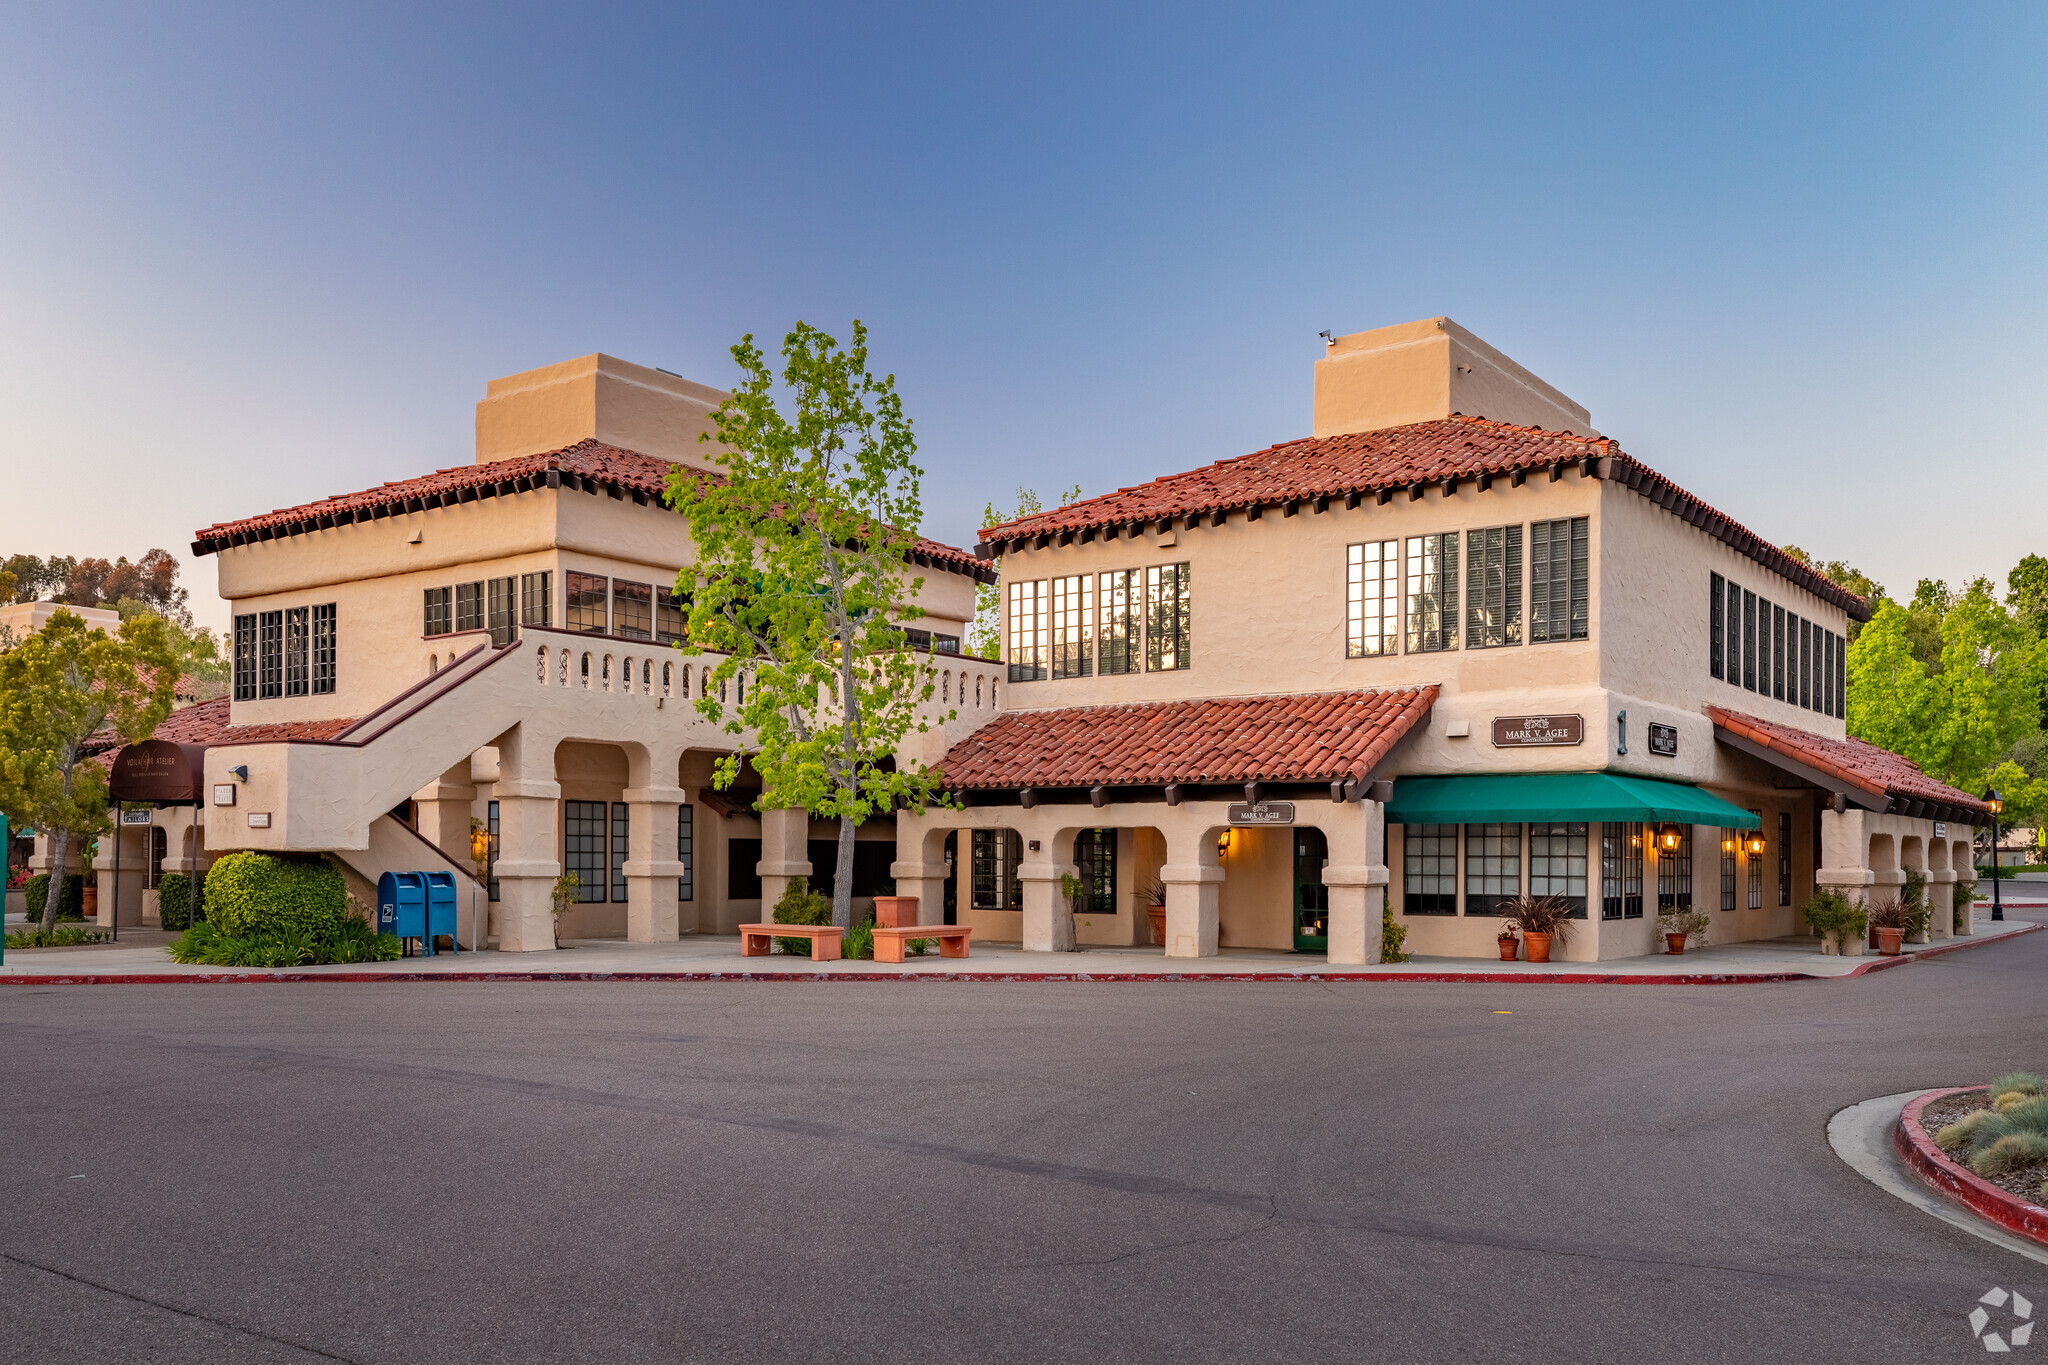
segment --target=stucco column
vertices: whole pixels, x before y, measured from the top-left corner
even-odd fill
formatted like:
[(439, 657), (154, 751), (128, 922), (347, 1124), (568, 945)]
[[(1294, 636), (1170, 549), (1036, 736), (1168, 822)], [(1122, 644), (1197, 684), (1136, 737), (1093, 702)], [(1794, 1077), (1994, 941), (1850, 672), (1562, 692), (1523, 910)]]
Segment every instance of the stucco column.
[(771, 922), (774, 908), (792, 880), (798, 878), (809, 879), (814, 870), (808, 856), (809, 812), (799, 809), (764, 809), (760, 815), (762, 850), (757, 870), (762, 882), (762, 922)]
[(470, 850), (470, 826), (478, 793), (471, 781), (472, 766), (470, 758), (466, 756), (433, 782), (414, 795), (418, 832), (459, 866), (466, 868), (473, 866)]
[(1865, 824), (1866, 811), (1852, 808), (1841, 813), (1825, 808), (1821, 814), (1821, 854), (1815, 876), (1816, 887), (1841, 892), (1852, 901), (1867, 901), (1876, 876), (1868, 864), (1868, 840)]
[(935, 829), (931, 818), (906, 811), (897, 816), (897, 860), (891, 863), (890, 872), (899, 896), (914, 896), (918, 898), (917, 922), (921, 924), (942, 924), (944, 920), (944, 896), (951, 869), (943, 860), (927, 863), (922, 852), (928, 839), (935, 842), (943, 838), (943, 832)]
[(1159, 875), (1166, 891), (1164, 956), (1187, 958), (1206, 957), (1218, 955), (1220, 890), (1226, 874), (1220, 864), (1201, 862), (1202, 853), (1214, 857), (1213, 849), (1203, 847), (1208, 841), (1206, 831), (1195, 827), (1167, 830), (1168, 858)]
[[(500, 742), (500, 774), (494, 793), (500, 804), (500, 835), (497, 874), (501, 886), (498, 906), (499, 948), (503, 951), (549, 951), (555, 947), (551, 896), (553, 885), (563, 872), (557, 827), (561, 788), (554, 778), (551, 745), (525, 744), (516, 736)], [(525, 751), (530, 748), (540, 751), (529, 756)]]
[(1953, 890), (1957, 877), (1953, 870), (1945, 868), (1931, 868), (1926, 871), (1927, 886), (1926, 894), (1929, 913), (1930, 939), (1948, 938), (1954, 935)]
[(1075, 948), (1075, 931), (1071, 906), (1059, 887), (1061, 874), (1074, 874), (1073, 864), (1043, 860), (1021, 862), (1016, 873), (1022, 888), (1022, 947), (1028, 951), (1064, 952)]
[(686, 797), (680, 788), (668, 786), (626, 788), (622, 797), (629, 805), (629, 848), (624, 870), (628, 886), (627, 939), (634, 942), (669, 942), (680, 938), (677, 880), (683, 871), (675, 852), (678, 812)]
[(1331, 855), (1321, 877), (1329, 892), (1327, 961), (1343, 965), (1376, 965), (1380, 961), (1382, 942), (1380, 907), (1391, 877), (1384, 859), (1384, 807), (1377, 802), (1361, 802), (1358, 822), (1343, 819), (1325, 833)]

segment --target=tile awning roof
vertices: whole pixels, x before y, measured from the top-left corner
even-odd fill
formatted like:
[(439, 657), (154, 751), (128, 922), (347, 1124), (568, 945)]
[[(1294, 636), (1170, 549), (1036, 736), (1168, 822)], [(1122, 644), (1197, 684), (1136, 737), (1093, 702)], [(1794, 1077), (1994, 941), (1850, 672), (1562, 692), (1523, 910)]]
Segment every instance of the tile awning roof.
[(1439, 689), (1431, 685), (1399, 690), (1238, 697), (1006, 712), (951, 748), (939, 765), (947, 787), (956, 790), (1130, 786), (1262, 781), (1329, 781), (1364, 779), (1404, 735), (1430, 712)]
[[(456, 466), (414, 478), (207, 527), (195, 533), (192, 552), (199, 557), (229, 547), (541, 488), (566, 488), (644, 503), (660, 501), (672, 463), (589, 439), (558, 451), (483, 464)], [(920, 537), (911, 551), (912, 562), (994, 582), (994, 571), (967, 551)]]
[(1702, 708), (1719, 732), (1733, 737), (1768, 761), (1775, 757), (1827, 785), (1856, 791), (1877, 810), (1911, 814), (1915, 805), (1928, 808), (1931, 818), (1944, 818), (1934, 807), (1950, 812), (1946, 818), (1989, 817), (1989, 806), (1980, 798), (1926, 776), (1911, 760), (1857, 738), (1834, 739), (1712, 705)]
[(1296, 440), (982, 530), (981, 553), (997, 554), (1004, 545), (1079, 534), (1084, 540), (1100, 529), (1179, 520), (1189, 529), (1203, 515), (1219, 522), (1228, 513), (1309, 504), (1319, 511), (1335, 500), (1350, 508), (1369, 496), (1384, 504), (1397, 492), (1475, 484), (1483, 490), (1502, 477), (1517, 485), (1535, 471), (1554, 477), (1568, 470), (1621, 483), (1787, 580), (1844, 609), (1853, 619), (1868, 620), (1868, 604), (1628, 455), (1613, 440), (1542, 430), (1456, 414), (1448, 418), (1377, 431)]
[[(230, 723), (230, 700), (224, 697), (174, 709), (158, 726), (150, 738), (177, 743), (208, 745), (295, 740), (329, 740), (356, 724), (356, 717), (235, 726)], [(113, 731), (99, 731), (85, 741), (93, 752), (110, 755), (122, 746)]]

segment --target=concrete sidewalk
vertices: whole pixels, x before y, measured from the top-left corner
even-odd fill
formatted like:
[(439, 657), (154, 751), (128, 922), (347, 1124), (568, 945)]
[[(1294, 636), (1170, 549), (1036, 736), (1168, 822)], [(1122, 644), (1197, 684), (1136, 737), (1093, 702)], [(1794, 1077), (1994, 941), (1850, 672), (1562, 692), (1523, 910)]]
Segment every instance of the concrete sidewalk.
[(791, 956), (741, 957), (737, 936), (693, 936), (657, 946), (610, 940), (572, 942), (561, 953), (445, 953), (384, 963), (319, 966), (284, 970), (223, 968), (174, 964), (161, 946), (98, 945), (78, 948), (10, 951), (0, 971), (0, 984), (124, 984), (243, 981), (510, 980), (1052, 980), (1389, 980), (1646, 984), (1709, 984), (1851, 977), (1905, 964), (1915, 957), (1977, 947), (2041, 928), (2039, 923), (2014, 919), (1995, 924), (1980, 912), (1975, 935), (1910, 946), (1902, 958), (1823, 956), (1813, 938), (1801, 936), (1603, 962), (1513, 963), (1482, 959), (1417, 957), (1403, 964), (1362, 967), (1334, 966), (1319, 957), (1267, 950), (1226, 950), (1216, 958), (1167, 960), (1157, 948), (1092, 948), (1070, 954), (1026, 953), (1014, 944), (976, 943), (968, 959), (943, 959), (935, 953), (897, 965), (864, 961), (815, 962)]

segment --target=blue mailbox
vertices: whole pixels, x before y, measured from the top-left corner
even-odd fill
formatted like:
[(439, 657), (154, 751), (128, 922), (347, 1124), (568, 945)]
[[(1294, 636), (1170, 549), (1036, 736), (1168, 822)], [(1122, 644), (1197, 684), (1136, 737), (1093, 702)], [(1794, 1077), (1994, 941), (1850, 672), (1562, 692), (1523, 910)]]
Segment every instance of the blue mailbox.
[(379, 877), (377, 900), (377, 933), (395, 935), (403, 943), (411, 938), (427, 941), (427, 897), (426, 874), (416, 872), (396, 873), (386, 872)]
[[(435, 939), (444, 934), (454, 941), (457, 931), (457, 909), (455, 880), (452, 874), (445, 872), (429, 872), (424, 874), (426, 895), (426, 951), (429, 956), (435, 954)], [(459, 952), (459, 942), (454, 942), (455, 950)]]

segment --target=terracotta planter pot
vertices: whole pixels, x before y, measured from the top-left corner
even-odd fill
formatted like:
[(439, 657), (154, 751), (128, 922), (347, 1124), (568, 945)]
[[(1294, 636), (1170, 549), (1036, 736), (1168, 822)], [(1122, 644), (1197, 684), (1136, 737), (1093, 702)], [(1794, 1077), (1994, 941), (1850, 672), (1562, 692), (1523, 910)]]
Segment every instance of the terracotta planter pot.
[(1873, 930), (1877, 940), (1877, 947), (1880, 955), (1895, 956), (1900, 955), (1904, 932), (1903, 928), (1887, 927), (1878, 927)]
[(1682, 933), (1665, 933), (1668, 952), (1672, 955), (1682, 955), (1685, 949), (1687, 935)]
[(82, 888), (81, 909), (83, 917), (89, 921), (97, 918), (99, 891), (96, 877), (87, 881)]
[(1518, 939), (1512, 938), (1502, 938), (1497, 940), (1497, 945), (1500, 951), (1500, 961), (1513, 961), (1517, 959), (1520, 944)]
[(1547, 933), (1525, 932), (1522, 938), (1527, 950), (1527, 960), (1533, 963), (1549, 962), (1550, 952), (1553, 936)]
[(877, 926), (891, 928), (912, 926), (918, 923), (918, 910), (919, 898), (899, 896), (875, 896), (874, 900), (875, 908), (875, 922)]
[(1153, 945), (1163, 947), (1165, 938), (1165, 920), (1166, 914), (1164, 905), (1147, 906), (1147, 917)]

